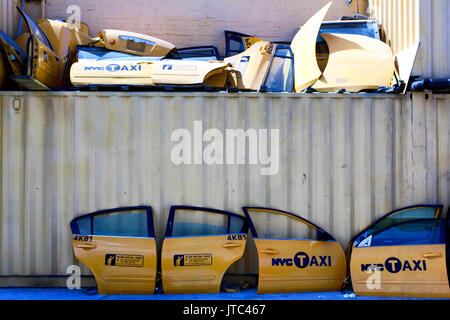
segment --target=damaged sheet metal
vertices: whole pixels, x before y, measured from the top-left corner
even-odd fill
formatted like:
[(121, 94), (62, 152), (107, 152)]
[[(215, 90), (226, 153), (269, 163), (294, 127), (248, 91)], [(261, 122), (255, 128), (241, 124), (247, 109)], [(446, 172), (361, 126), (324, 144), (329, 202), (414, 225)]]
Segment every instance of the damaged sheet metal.
[(324, 71), (320, 78), (312, 87), (317, 91), (326, 92), (335, 91), (342, 88), (351, 92), (357, 92), (363, 90), (377, 89), (382, 86), (389, 86), (393, 77), (394, 71), (394, 57), (390, 47), (381, 41), (365, 36), (349, 34), (321, 34), (327, 43), (329, 50), (328, 62)]
[(323, 20), (332, 3), (333, 2), (329, 2), (302, 26), (292, 41), (291, 48), (294, 55), (294, 86), (295, 92), (300, 92), (312, 85), (318, 80), (322, 73), (318, 65), (316, 55), (316, 43), (319, 30)]

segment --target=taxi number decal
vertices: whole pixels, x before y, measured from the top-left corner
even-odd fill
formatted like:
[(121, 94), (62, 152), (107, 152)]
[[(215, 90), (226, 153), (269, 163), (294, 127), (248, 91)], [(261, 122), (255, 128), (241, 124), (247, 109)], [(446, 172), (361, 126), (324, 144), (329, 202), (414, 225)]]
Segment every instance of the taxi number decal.
[(212, 254), (208, 253), (204, 253), (202, 254), (188, 254), (174, 255), (174, 266), (197, 266), (208, 265), (212, 265)]
[(78, 241), (92, 242), (93, 238), (92, 236), (87, 236), (75, 235), (73, 238), (73, 240)]
[(229, 235), (227, 238), (227, 240), (244, 240), (246, 239), (246, 235)]
[(113, 266), (134, 267), (143, 267), (144, 260), (144, 256), (138, 255), (115, 254), (106, 254), (105, 257), (105, 265)]

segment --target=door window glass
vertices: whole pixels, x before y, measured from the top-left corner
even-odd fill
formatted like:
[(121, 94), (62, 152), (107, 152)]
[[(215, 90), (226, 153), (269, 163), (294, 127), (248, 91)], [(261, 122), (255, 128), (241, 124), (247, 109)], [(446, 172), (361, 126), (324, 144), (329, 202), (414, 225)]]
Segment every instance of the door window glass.
[(92, 234), (91, 229), (91, 217), (89, 216), (87, 216), (77, 220), (77, 224), (79, 231), (75, 233), (77, 233), (81, 235), (90, 235)]
[(424, 220), (420, 220), (410, 221), (392, 226), (391, 226), (372, 235), (370, 246), (384, 246), (407, 245), (419, 245), (438, 244), (445, 243), (445, 220), (436, 219), (428, 219)]
[(222, 214), (203, 211), (185, 210), (177, 210), (174, 217), (173, 230), (172, 236), (195, 236), (202, 235), (227, 234), (227, 224), (228, 216)]
[(292, 54), (289, 48), (277, 47), (275, 54), (273, 58), (266, 78), (262, 88), (264, 91), (285, 92), (291, 92), (293, 89), (293, 84), (294, 80), (293, 73), (293, 61)]
[(178, 208), (172, 207), (166, 232), (166, 237), (181, 237), (198, 236), (217, 235), (239, 233), (246, 233), (246, 226), (244, 217), (229, 212), (212, 209), (193, 207), (180, 207)]
[(47, 37), (43, 31), (33, 19), (27, 14), (21, 10), (18, 11), (23, 15), (25, 20), (26, 20), (30, 30), (29, 30), (31, 35), (32, 34), (43, 44), (53, 51), (53, 48), (50, 42)]
[(315, 240), (331, 240), (332, 238), (325, 231), (294, 215), (274, 210), (266, 209), (255, 209), (247, 208), (246, 210), (256, 231), (258, 238), (279, 239)]
[(153, 237), (154, 235), (151, 208), (149, 207), (131, 207), (127, 208), (110, 209), (87, 214), (76, 218), (71, 221), (72, 234), (89, 235), (111, 236), (134, 237)]
[(425, 207), (415, 207), (411, 208), (401, 209), (390, 214), (383, 218), (378, 222), (366, 229), (361, 235), (357, 236), (354, 242), (354, 247), (358, 246), (361, 241), (366, 238), (371, 234), (378, 231), (397, 224), (408, 221), (412, 220), (423, 219), (431, 219), (437, 217), (437, 213), (440, 208), (439, 206), (431, 206)]
[(115, 212), (94, 216), (93, 223), (93, 234), (96, 235), (124, 236), (139, 237), (145, 237), (148, 235), (147, 218), (147, 214), (145, 210), (131, 210), (133, 211)]

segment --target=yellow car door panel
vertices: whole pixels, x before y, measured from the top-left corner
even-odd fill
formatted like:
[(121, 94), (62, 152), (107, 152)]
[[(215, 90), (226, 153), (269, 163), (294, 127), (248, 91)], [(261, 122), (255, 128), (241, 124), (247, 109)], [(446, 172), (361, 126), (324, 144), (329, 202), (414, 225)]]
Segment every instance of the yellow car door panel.
[(351, 256), (350, 269), (353, 288), (358, 295), (381, 296), (450, 298), (446, 251), (448, 244), (448, 221), (441, 219), (418, 219), (403, 222), (381, 229), (369, 235), (353, 247)]
[[(38, 89), (45, 90), (49, 87), (59, 87), (64, 85), (64, 80), (63, 76), (65, 65), (65, 59), (58, 57), (46, 35), (34, 20), (21, 9), (17, 8), (25, 21), (30, 35), (26, 45), (27, 49), (28, 61), (26, 75), (22, 76), (13, 77), (18, 83), (32, 90)], [(67, 48), (64, 52), (69, 52), (70, 33), (67, 29), (65, 33), (62, 37), (63, 39), (61, 45)]]
[(75, 218), (71, 223), (73, 235), (73, 245), (75, 256), (91, 270), (95, 277), (99, 294), (153, 294), (155, 289), (157, 261), (156, 244), (154, 236), (152, 212), (151, 207), (140, 206), (103, 210), (92, 213)]
[(337, 290), (341, 288), (346, 275), (346, 261), (343, 249), (339, 243), (326, 232), (317, 226), (306, 220), (289, 212), (267, 208), (249, 207), (244, 207), (243, 210), (245, 214), (258, 252), (259, 270), (258, 293), (300, 292), (311, 291), (326, 291)]
[[(394, 57), (391, 49), (388, 45), (381, 41), (367, 36), (351, 34), (326, 34), (324, 33), (320, 35), (325, 39), (329, 49), (329, 55), (327, 64), (323, 73), (319, 79), (312, 87), (316, 90), (322, 92), (336, 91), (343, 88), (350, 92), (357, 92), (368, 89), (376, 89), (382, 86), (390, 86), (394, 73)], [(370, 77), (366, 76), (370, 73)]]
[(228, 268), (243, 255), (246, 243), (246, 225), (244, 217), (224, 211), (198, 207), (172, 206), (169, 217), (161, 254), (162, 284), (164, 293), (172, 294), (185, 293), (220, 293), (222, 278)]
[(294, 55), (294, 86), (295, 92), (300, 92), (313, 84), (318, 80), (322, 73), (319, 67), (316, 56), (316, 42), (320, 27), (324, 18), (332, 3), (332, 1), (330, 1), (304, 24), (297, 33), (291, 43), (291, 48)]

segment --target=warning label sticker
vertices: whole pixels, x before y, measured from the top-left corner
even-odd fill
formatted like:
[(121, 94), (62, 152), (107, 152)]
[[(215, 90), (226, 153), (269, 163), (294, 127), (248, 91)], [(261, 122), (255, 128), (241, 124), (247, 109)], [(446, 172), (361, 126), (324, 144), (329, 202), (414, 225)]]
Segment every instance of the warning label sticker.
[(113, 266), (134, 267), (143, 267), (144, 260), (144, 256), (138, 255), (115, 254), (106, 254), (105, 257), (105, 265)]
[(211, 265), (212, 263), (212, 254), (208, 253), (203, 253), (201, 254), (188, 254), (174, 255), (174, 266), (194, 266)]

